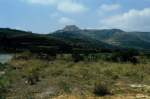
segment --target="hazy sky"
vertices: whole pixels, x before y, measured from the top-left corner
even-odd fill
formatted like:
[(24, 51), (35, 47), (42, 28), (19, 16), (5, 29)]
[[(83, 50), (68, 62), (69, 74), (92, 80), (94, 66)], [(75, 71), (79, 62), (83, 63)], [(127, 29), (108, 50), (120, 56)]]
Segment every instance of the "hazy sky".
[(74, 24), (82, 28), (96, 28), (100, 29), (105, 28), (117, 28), (129, 31), (150, 31), (150, 0), (0, 0), (0, 27), (7, 27), (26, 30), (41, 33), (47, 33), (61, 28), (65, 26), (65, 25), (69, 25)]

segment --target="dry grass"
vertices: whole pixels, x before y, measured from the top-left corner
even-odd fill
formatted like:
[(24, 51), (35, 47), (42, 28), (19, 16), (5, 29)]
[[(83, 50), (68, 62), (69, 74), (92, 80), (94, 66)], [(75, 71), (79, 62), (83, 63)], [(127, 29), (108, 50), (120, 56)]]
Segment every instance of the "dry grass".
[[(23, 96), (25, 97), (22, 99), (27, 99), (26, 95), (27, 96), (29, 96), (33, 98), (33, 99), (37, 99), (39, 98), (34, 98), (35, 95), (40, 95), (44, 93), (47, 93), (45, 97), (54, 96), (61, 95), (53, 99), (135, 99), (137, 94), (140, 94), (149, 95), (148, 92), (144, 92), (143, 90), (139, 89), (134, 89), (129, 87), (128, 84), (149, 84), (150, 82), (150, 69), (149, 62), (146, 63), (148, 64), (141, 63), (136, 65), (129, 63), (119, 63), (104, 61), (100, 60), (96, 62), (90, 62), (84, 61), (75, 63), (72, 61), (60, 59), (53, 61), (49, 61), (37, 59), (22, 60), (14, 59), (9, 64), (14, 67), (18, 68), (19, 66), (19, 69), (13, 69), (9, 74), (11, 78), (18, 78), (13, 81), (11, 89), (13, 92), (8, 93), (8, 96), (12, 97)], [(114, 95), (110, 96), (98, 97), (87, 97), (86, 95), (90, 96), (94, 96), (93, 89), (94, 91), (94, 86), (96, 82), (103, 82), (103, 81), (107, 82), (108, 86), (109, 84), (110, 90)], [(32, 86), (25, 84), (25, 81), (23, 77), (26, 76), (30, 75), (34, 71), (38, 71), (38, 74), (40, 78), (40, 82), (36, 83), (37, 84)], [(46, 92), (49, 91), (50, 88), (52, 92)], [(62, 95), (64, 94), (70, 94), (68, 95)]]
[(67, 96), (63, 95), (62, 96), (58, 96), (58, 97), (52, 99), (138, 99), (145, 98), (143, 99), (148, 99), (150, 98), (143, 97), (139, 97), (132, 95), (122, 95), (110, 96), (100, 97), (96, 97), (92, 96), (94, 97), (90, 96), (82, 96), (84, 97), (78, 96), (73, 96), (67, 95), (69, 96), (65, 95)]

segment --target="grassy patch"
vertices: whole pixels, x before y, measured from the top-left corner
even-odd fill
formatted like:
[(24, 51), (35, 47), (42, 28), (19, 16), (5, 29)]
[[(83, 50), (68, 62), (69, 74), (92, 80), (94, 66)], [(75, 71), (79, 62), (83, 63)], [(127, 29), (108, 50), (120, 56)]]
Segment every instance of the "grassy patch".
[[(18, 59), (16, 58), (12, 60), (9, 64), (9, 65), (14, 68), (10, 68), (9, 73), (9, 79), (13, 79), (12, 87), (9, 89), (13, 90), (17, 90), (15, 92), (11, 92), (7, 95), (12, 96), (21, 96), (19, 95), (28, 96), (29, 94), (33, 97), (46, 91), (44, 90), (47, 89), (54, 89), (47, 93), (52, 93), (54, 94), (50, 94), (50, 96), (63, 94), (84, 95), (96, 95), (100, 96), (111, 95), (111, 93), (116, 94), (124, 94), (128, 93), (128, 91), (135, 93), (135, 91), (129, 88), (128, 88), (127, 84), (137, 83), (144, 84), (149, 84), (150, 82), (150, 76), (149, 70), (150, 72), (149, 62), (143, 63), (139, 63), (135, 65), (131, 63), (125, 62), (127, 63), (122, 63), (110, 62), (102, 60), (101, 59), (96, 61), (86, 61), (88, 60), (75, 62), (71, 59), (69, 54), (67, 59), (67, 55), (63, 55), (61, 59), (61, 55), (60, 54), (59, 59), (48, 61), (50, 60), (44, 60), (34, 57), (33, 59), (33, 57), (29, 59)], [(33, 82), (35, 84), (26, 84), (26, 80)], [(117, 86), (115, 85), (119, 82), (124, 82), (124, 84)], [(136, 93), (142, 91), (138, 90), (137, 89)], [(45, 97), (49, 97), (49, 95), (48, 96)]]

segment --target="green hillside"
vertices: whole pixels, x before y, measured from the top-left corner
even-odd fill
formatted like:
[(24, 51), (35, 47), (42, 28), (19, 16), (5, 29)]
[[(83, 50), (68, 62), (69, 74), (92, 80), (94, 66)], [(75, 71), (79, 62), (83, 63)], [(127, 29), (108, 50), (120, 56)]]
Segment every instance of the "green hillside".
[(122, 49), (131, 48), (141, 50), (149, 50), (150, 48), (150, 32), (126, 32), (122, 30), (118, 29), (105, 29), (101, 30), (87, 29), (81, 29), (73, 25), (69, 26), (67, 26), (63, 29), (54, 32), (49, 34), (43, 34), (31, 33), (33, 32), (19, 30), (6, 28), (0, 28), (0, 49), (2, 50), (17, 51), (21, 51), (30, 50), (35, 52), (36, 51), (45, 51), (45, 52), (49, 51), (54, 50), (58, 52), (70, 52), (74, 50), (74, 49), (85, 50), (91, 50), (95, 51), (106, 50)]

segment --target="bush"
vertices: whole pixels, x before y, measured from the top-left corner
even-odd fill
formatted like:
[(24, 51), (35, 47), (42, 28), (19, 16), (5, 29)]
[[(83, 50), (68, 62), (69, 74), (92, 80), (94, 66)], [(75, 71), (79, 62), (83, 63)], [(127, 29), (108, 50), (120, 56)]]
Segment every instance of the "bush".
[(36, 84), (39, 80), (39, 76), (38, 75), (33, 73), (33, 74), (27, 77), (27, 83), (31, 85), (32, 85)]
[(10, 83), (7, 77), (3, 76), (1, 76), (0, 79), (0, 99), (4, 99), (5, 94), (7, 93), (7, 89)]
[(125, 51), (121, 51), (113, 53), (111, 57), (110, 56), (110, 60), (117, 62), (130, 62), (135, 64), (139, 63), (138, 55), (139, 56), (140, 55), (138, 51), (134, 50), (127, 50)]
[(40, 67), (39, 67), (37, 63), (37, 65), (33, 64), (31, 66), (25, 69), (24, 74), (25, 72), (26, 83), (31, 84), (29, 85), (33, 85), (36, 84), (39, 80), (40, 76), (39, 78), (39, 73)]
[(0, 70), (4, 70), (6, 67), (6, 65), (0, 63)]
[(56, 59), (56, 55), (58, 54), (54, 53), (50, 53), (48, 54), (44, 53), (40, 53), (38, 54), (37, 54), (36, 58), (42, 59), (45, 60), (55, 60)]
[(15, 56), (15, 59), (17, 59), (20, 60), (18, 59), (23, 60), (28, 60), (32, 58), (33, 56), (33, 54), (29, 51), (24, 51), (26, 52), (22, 52), (21, 54)]
[(96, 83), (94, 88), (94, 92), (93, 93), (98, 96), (101, 96), (110, 95), (111, 93), (110, 89), (109, 89), (107, 84), (103, 82), (99, 83)]
[(73, 61), (76, 62), (83, 61), (84, 60), (84, 56), (80, 54), (72, 54)]
[(60, 89), (64, 91), (63, 92), (67, 93), (71, 93), (71, 91), (70, 84), (64, 81), (60, 81), (59, 84)]

